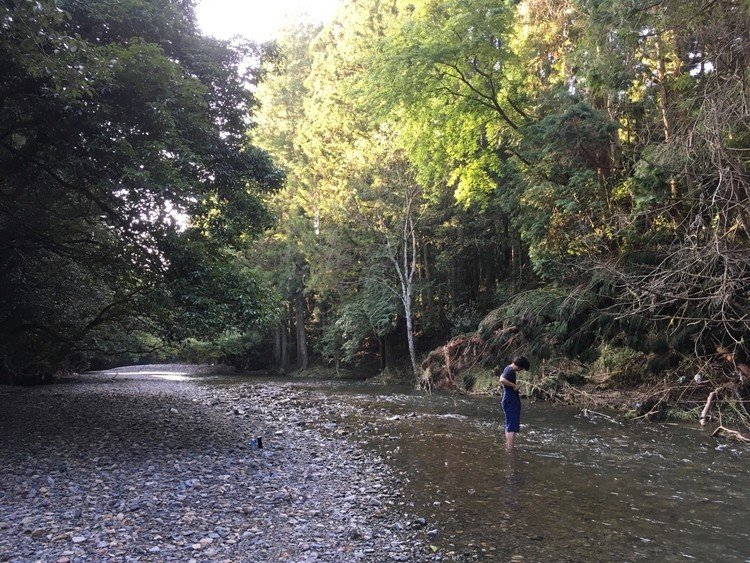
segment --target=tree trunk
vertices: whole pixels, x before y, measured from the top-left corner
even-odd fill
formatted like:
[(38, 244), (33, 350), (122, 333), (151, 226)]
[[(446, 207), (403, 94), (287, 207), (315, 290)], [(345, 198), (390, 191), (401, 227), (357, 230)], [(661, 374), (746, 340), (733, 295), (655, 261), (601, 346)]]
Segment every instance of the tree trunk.
[(289, 347), (288, 330), (287, 321), (285, 320), (280, 323), (280, 361), (279, 366), (281, 373), (286, 374), (289, 369)]
[(383, 354), (382, 361), (383, 369), (388, 370), (395, 370), (397, 367), (397, 359), (398, 355), (396, 351), (398, 347), (397, 343), (401, 336), (398, 331), (392, 332), (385, 335), (382, 340), (383, 344)]
[[(659, 82), (659, 106), (662, 122), (665, 141), (669, 142), (672, 136), (672, 125), (669, 113), (669, 101), (666, 81), (667, 79), (666, 54), (664, 52), (664, 46), (661, 38), (657, 34), (656, 47), (656, 53), (658, 62), (657, 67), (657, 75)], [(669, 180), (671, 196), (676, 204), (680, 195), (676, 177), (673, 173)]]
[[(378, 227), (382, 232), (385, 242), (389, 259), (393, 266), (399, 282), (399, 289), (390, 288), (396, 293), (404, 308), (404, 312), (407, 328), (407, 341), (413, 373), (416, 378), (420, 373), (416, 358), (416, 354), (413, 330), (413, 313), (412, 309), (414, 286), (414, 278), (418, 263), (418, 252), (414, 220), (415, 208), (421, 189), (409, 174), (405, 173), (406, 167), (402, 168), (396, 167), (393, 171), (396, 184), (402, 188), (404, 200), (403, 214), (400, 218), (400, 232), (394, 234), (383, 216), (378, 218)], [(388, 358), (386, 354), (386, 363)]]
[(413, 320), (411, 305), (411, 290), (406, 297), (404, 303), (406, 320), (407, 330), (407, 338), (410, 360), (413, 372), (415, 376), (419, 374), (419, 368), (417, 364), (415, 345), (414, 341)]
[(273, 363), (274, 367), (279, 368), (282, 363), (282, 325), (280, 322), (276, 327), (274, 331), (273, 352)]
[(303, 293), (299, 292), (295, 299), (295, 313), (297, 360), (297, 370), (303, 370), (308, 368), (308, 352), (305, 328), (306, 310), (306, 303)]
[(394, 255), (392, 259), (399, 278), (401, 289), (400, 297), (404, 308), (407, 331), (407, 341), (411, 365), (414, 375), (418, 376), (419, 372), (414, 341), (412, 304), (413, 288), (413, 279), (416, 268), (417, 258), (416, 236), (413, 223), (413, 208), (415, 192), (410, 190), (407, 194), (406, 214), (402, 234), (402, 247), (401, 264)]

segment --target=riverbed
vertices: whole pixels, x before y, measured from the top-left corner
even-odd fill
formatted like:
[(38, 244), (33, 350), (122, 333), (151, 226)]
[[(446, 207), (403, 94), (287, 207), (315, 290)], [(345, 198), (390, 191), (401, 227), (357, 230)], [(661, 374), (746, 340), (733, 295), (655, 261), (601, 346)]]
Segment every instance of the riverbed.
[[(398, 392), (334, 386), (324, 393), (338, 395), (340, 403), (356, 405), (349, 424), (406, 477), (405, 502), (438, 526), (439, 536), (435, 542), (448, 557), (471, 556), (502, 561), (750, 561), (750, 448), (710, 437), (711, 429), (689, 424), (628, 422), (611, 415), (541, 402), (523, 401), (522, 429), (515, 451), (507, 452), (502, 444), (501, 409), (497, 398), (425, 394), (409, 390)], [(302, 386), (325, 390), (317, 383)]]
[(228, 386), (224, 377), (197, 375), (193, 369), (174, 366), (144, 366), (65, 378), (59, 384), (30, 388), (0, 387), (0, 561), (73, 563), (95, 561), (210, 562), (337, 562), (428, 561), (437, 556), (424, 535), (426, 520), (396, 506), (403, 483), (378, 454), (346, 439), (337, 425), (338, 409), (334, 401), (300, 392), (285, 381), (234, 379)]
[[(57, 385), (30, 389), (0, 388), (1, 470), (0, 561), (436, 561), (749, 561), (750, 454), (746, 446), (711, 439), (710, 430), (687, 424), (636, 424), (602, 413), (528, 401), (523, 402), (522, 432), (512, 453), (502, 444), (501, 411), (497, 398), (425, 393), (414, 390), (355, 383), (193, 374), (188, 370), (143, 367), (78, 377)], [(255, 450), (250, 441), (261, 436), (264, 448)]]

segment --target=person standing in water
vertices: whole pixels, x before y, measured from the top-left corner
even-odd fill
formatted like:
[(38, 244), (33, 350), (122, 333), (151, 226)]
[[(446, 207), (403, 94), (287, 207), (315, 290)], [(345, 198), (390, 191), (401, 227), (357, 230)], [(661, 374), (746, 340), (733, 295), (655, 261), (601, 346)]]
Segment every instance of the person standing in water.
[(503, 387), (502, 406), (505, 417), (505, 427), (506, 446), (509, 451), (514, 448), (515, 434), (520, 431), (520, 419), (521, 407), (520, 396), (516, 379), (517, 372), (530, 369), (530, 361), (525, 357), (520, 356), (513, 358), (512, 363), (505, 368), (500, 377), (500, 382)]

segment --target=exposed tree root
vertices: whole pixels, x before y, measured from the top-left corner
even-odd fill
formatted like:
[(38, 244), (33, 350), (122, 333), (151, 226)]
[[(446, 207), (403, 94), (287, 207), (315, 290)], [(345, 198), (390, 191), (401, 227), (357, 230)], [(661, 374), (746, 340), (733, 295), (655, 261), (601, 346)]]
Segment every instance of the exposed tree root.
[[(514, 342), (513, 336), (519, 331), (515, 326), (501, 328), (494, 332), (491, 339), (486, 340), (477, 333), (464, 334), (455, 337), (443, 346), (436, 348), (421, 363), (422, 376), (420, 380), (420, 386), (438, 390), (458, 391), (461, 387), (460, 383), (464, 373), (479, 365), (497, 365), (502, 352), (510, 349)], [(503, 342), (502, 349), (498, 342)]]

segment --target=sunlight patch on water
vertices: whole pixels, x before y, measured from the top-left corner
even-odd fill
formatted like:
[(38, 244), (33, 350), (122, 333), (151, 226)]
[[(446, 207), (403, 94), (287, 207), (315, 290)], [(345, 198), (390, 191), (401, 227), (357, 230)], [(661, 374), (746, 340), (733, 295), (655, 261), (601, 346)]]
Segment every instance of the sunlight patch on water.
[(134, 370), (126, 368), (121, 369), (115, 369), (103, 371), (99, 373), (116, 378), (125, 378), (127, 379), (152, 377), (172, 381), (186, 381), (192, 379), (188, 376), (192, 372), (169, 369)]
[(191, 379), (186, 376), (186, 372), (184, 373), (176, 373), (150, 372), (140, 372), (146, 374), (156, 378), (172, 381), (185, 381)]
[(186, 381), (190, 379), (186, 371), (181, 372), (179, 371), (134, 371), (133, 372), (127, 371), (113, 371), (107, 373), (116, 376), (130, 377), (137, 376), (135, 377), (147, 376), (170, 381)]

